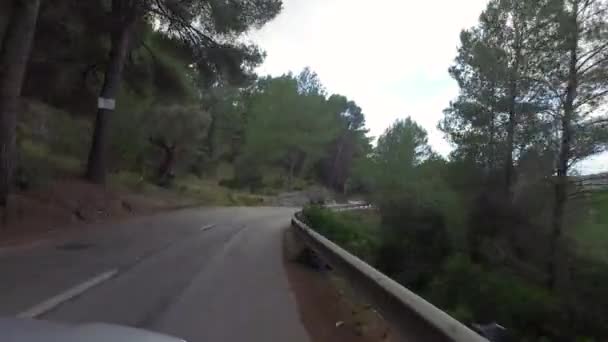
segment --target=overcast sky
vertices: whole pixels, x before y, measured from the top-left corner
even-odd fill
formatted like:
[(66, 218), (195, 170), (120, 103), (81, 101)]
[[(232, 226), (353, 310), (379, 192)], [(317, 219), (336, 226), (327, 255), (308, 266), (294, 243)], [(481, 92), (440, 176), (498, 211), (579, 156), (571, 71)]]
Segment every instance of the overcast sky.
[[(308, 65), (317, 73), (329, 92), (343, 94), (363, 108), (371, 135), (378, 136), (396, 119), (410, 116), (429, 131), (429, 141), (436, 152), (447, 155), (451, 149), (436, 126), (449, 102), (457, 96), (458, 88), (447, 72), (456, 54), (460, 30), (474, 25), (488, 0), (423, 0), (284, 0), (284, 10), (277, 18), (252, 35), (252, 39), (267, 52), (267, 58), (258, 72), (262, 74), (280, 75), (290, 71), (297, 73)], [(587, 164), (586, 169), (592, 171), (608, 170), (608, 155)]]

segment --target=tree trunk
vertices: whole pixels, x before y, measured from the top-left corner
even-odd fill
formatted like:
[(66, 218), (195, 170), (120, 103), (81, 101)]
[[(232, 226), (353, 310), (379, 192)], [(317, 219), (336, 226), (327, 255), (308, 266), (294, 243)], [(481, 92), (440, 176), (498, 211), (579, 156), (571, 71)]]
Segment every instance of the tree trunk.
[(14, 2), (12, 16), (5, 33), (0, 52), (0, 207), (6, 207), (11, 184), (15, 161), (17, 108), (33, 40), (35, 32), (40, 4), (40, 0), (18, 0)]
[[(100, 95), (100, 98), (115, 100), (119, 90), (124, 65), (129, 52), (132, 29), (135, 23), (135, 18), (129, 15), (112, 33), (109, 59), (109, 63), (104, 76), (104, 81)], [(93, 136), (88, 158), (86, 176), (89, 181), (100, 184), (105, 183), (106, 170), (107, 166), (107, 141), (108, 117), (114, 109), (106, 108), (99, 108), (96, 116)], [(113, 4), (113, 15), (117, 17), (125, 16), (121, 11), (122, 8)]]
[(506, 195), (510, 195), (513, 176), (513, 164), (514, 162), (513, 158), (515, 125), (515, 114), (514, 110), (510, 110), (508, 123), (507, 128), (507, 147), (506, 156), (505, 171), (504, 192)]
[[(496, 115), (493, 103), (491, 103), (489, 108), (490, 114), (489, 135), (488, 142), (489, 154), (487, 162), (488, 162), (488, 170), (487, 175), (492, 175), (495, 171), (496, 164), (495, 147), (495, 136), (496, 132), (495, 125), (495, 121)], [(495, 96), (495, 91), (496, 87), (492, 82), (491, 87), (491, 91), (490, 100), (494, 102)]]
[(572, 20), (575, 28), (570, 43), (570, 54), (568, 83), (566, 93), (566, 98), (564, 104), (564, 113), (561, 120), (561, 127), (562, 133), (558, 163), (557, 164), (557, 178), (555, 184), (555, 200), (552, 218), (552, 227), (549, 246), (549, 257), (547, 265), (547, 284), (549, 288), (555, 289), (557, 284), (559, 247), (561, 243), (564, 213), (568, 198), (567, 194), (569, 165), (571, 154), (572, 128), (571, 124), (574, 113), (574, 103), (577, 97), (578, 83), (578, 74), (577, 70), (578, 56), (578, 35), (579, 27), (577, 18), (578, 12), (578, 2), (574, 2), (573, 15)]
[(173, 177), (173, 173), (176, 157), (176, 149), (175, 144), (171, 146), (163, 146), (164, 155), (163, 160), (159, 167), (158, 172), (158, 177), (160, 185), (168, 185)]
[(216, 115), (213, 110), (209, 110), (210, 116), (210, 122), (206, 140), (207, 144), (208, 154), (211, 160), (214, 161), (216, 157), (216, 149), (215, 142), (217, 126), (217, 120)]
[(331, 187), (337, 190), (338, 190), (340, 185), (344, 185), (342, 184), (338, 184), (337, 177), (338, 170), (339, 164), (344, 147), (346, 137), (342, 136), (339, 140), (335, 157), (333, 163), (330, 178), (330, 182)]
[(3, 45), (1, 45), (4, 40), (4, 35), (5, 33), (11, 18), (12, 18), (12, 5), (13, 7), (12, 1), (9, 1), (5, 0), (0, 2), (0, 50), (2, 46)]
[(287, 191), (291, 191), (293, 187), (293, 182), (296, 164), (296, 159), (295, 155), (289, 157), (288, 173), (287, 184)]
[(509, 117), (507, 127), (507, 145), (505, 169), (505, 175), (504, 192), (507, 198), (511, 199), (511, 188), (513, 180), (514, 159), (513, 158), (515, 135), (515, 129), (517, 122), (516, 104), (518, 88), (517, 85), (518, 72), (520, 61), (520, 57), (521, 51), (520, 47), (516, 47), (515, 52), (516, 55), (510, 82), (510, 88)]

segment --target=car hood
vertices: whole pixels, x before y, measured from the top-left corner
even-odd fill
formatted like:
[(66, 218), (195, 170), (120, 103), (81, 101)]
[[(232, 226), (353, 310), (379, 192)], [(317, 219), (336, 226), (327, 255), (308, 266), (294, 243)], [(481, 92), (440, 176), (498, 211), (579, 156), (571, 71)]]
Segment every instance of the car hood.
[(45, 321), (22, 319), (10, 319), (0, 318), (0, 340), (3, 342), (184, 342), (182, 340), (160, 334), (132, 328), (115, 325), (100, 323), (96, 323), (77, 325), (72, 325), (53, 323)]

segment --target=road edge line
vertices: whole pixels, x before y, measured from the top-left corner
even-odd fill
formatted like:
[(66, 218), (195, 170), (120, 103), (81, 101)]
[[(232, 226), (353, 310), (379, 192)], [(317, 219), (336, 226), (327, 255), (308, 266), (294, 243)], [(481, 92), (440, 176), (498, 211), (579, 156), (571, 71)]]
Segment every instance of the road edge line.
[(54, 309), (60, 305), (82, 294), (88, 290), (114, 277), (118, 273), (118, 269), (112, 269), (96, 276), (65, 291), (38, 304), (16, 315), (17, 318), (30, 318), (30, 319), (38, 317)]

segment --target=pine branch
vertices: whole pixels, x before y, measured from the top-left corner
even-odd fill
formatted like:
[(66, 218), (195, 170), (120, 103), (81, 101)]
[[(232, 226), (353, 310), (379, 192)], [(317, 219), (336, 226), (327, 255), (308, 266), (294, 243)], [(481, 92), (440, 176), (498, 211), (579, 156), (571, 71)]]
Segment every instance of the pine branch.
[[(582, 77), (584, 75), (591, 70), (599, 65), (603, 64), (604, 63), (608, 63), (608, 55), (603, 58), (598, 60), (594, 63), (587, 67), (583, 70), (579, 71), (579, 73)], [(608, 50), (607, 51), (608, 53)]]
[[(596, 48), (584, 54), (579, 55), (580, 58), (584, 58), (579, 64), (577, 67), (577, 71), (581, 71), (580, 70), (585, 64), (591, 60), (600, 53), (608, 51), (608, 42), (604, 44), (603, 44)], [(590, 69), (586, 67), (585, 71), (581, 72), (583, 74), (588, 70)], [(608, 59), (608, 55), (603, 58)], [(605, 59), (600, 59), (601, 62)], [(593, 64), (592, 67), (594, 66)]]
[(584, 98), (576, 103), (575, 108), (579, 108), (584, 105), (597, 99), (605, 96), (608, 95), (608, 89), (606, 89), (602, 91), (601, 92), (590, 95)]
[(158, 15), (168, 21), (170, 25), (175, 25), (178, 27), (177, 32), (184, 38), (194, 47), (195, 47), (201, 43), (206, 47), (220, 47), (220, 45), (212, 38), (194, 26), (184, 18), (166, 8), (163, 4), (161, 0), (153, 0), (155, 5), (149, 9), (154, 14)]
[(590, 122), (585, 122), (581, 124), (584, 127), (594, 126), (599, 125), (608, 124), (608, 117), (604, 118), (588, 121)]

